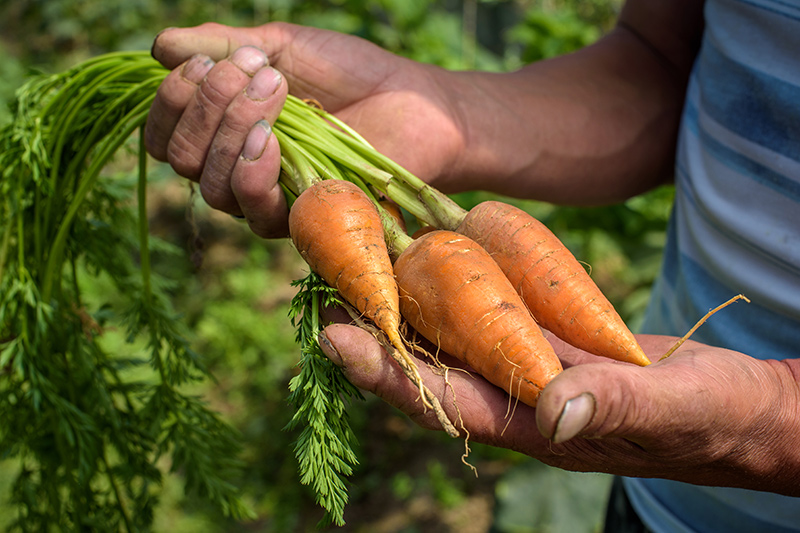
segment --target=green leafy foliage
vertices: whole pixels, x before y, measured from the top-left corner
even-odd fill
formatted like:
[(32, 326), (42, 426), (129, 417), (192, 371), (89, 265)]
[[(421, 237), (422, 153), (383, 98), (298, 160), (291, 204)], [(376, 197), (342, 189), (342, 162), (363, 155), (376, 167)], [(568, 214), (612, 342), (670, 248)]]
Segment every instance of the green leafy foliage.
[[(18, 91), (14, 120), (0, 131), (3, 204), (0, 264), (0, 355), (0, 447), (3, 457), (17, 457), (22, 465), (11, 492), (19, 512), (11, 530), (47, 530), (54, 523), (66, 530), (99, 529), (144, 530), (150, 528), (162, 474), (155, 463), (168, 456), (172, 470), (185, 473), (187, 488), (219, 506), (227, 514), (242, 518), (251, 514), (228, 479), (239, 466), (237, 433), (201, 400), (181, 389), (206, 377), (206, 371), (172, 308), (168, 290), (171, 284), (150, 270), (150, 251), (168, 247), (151, 246), (145, 213), (147, 183), (142, 149), (138, 181), (125, 185), (101, 178), (102, 171), (145, 118), (156, 87), (166, 74), (143, 53), (103, 56), (57, 75), (35, 77)], [(141, 346), (133, 355), (119, 356), (104, 347), (104, 330), (124, 330), (127, 343)], [(82, 287), (103, 276), (113, 282), (115, 298), (97, 302), (85, 300)], [(130, 198), (139, 196), (139, 213), (131, 211)]]
[(344, 525), (344, 509), (347, 502), (347, 492), (344, 478), (352, 474), (357, 459), (352, 447), (355, 437), (350, 427), (347, 409), (348, 403), (353, 399), (362, 399), (360, 392), (345, 379), (343, 372), (326, 357), (319, 346), (318, 336), (322, 326), (320, 316), (321, 309), (341, 304), (337, 292), (326, 285), (318, 275), (312, 273), (294, 284), (300, 288), (292, 302), (290, 315), (293, 323), (297, 328), (297, 340), (301, 348), (300, 373), (290, 381), (290, 401), (295, 407), (295, 414), (288, 427), (302, 429), (295, 448), (299, 464), (302, 483), (312, 485), (319, 504), (327, 511), (325, 519), (339, 525)]
[(598, 28), (588, 24), (573, 12), (568, 10), (551, 11), (529, 10), (523, 20), (510, 31), (508, 36), (511, 43), (519, 45), (521, 50), (519, 55), (521, 62), (525, 64), (570, 52), (594, 42), (600, 35)]

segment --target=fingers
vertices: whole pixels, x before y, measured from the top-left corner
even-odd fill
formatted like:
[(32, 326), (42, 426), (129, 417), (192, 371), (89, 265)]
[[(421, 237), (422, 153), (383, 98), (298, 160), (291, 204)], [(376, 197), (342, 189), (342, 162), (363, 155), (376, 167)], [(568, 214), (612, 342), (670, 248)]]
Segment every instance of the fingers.
[[(221, 61), (210, 72), (194, 98), (188, 105), (172, 136), (168, 150), (168, 159), (177, 172), (191, 179), (199, 176), (202, 195), (210, 206), (234, 214), (240, 214), (236, 195), (232, 188), (231, 175), (253, 126), (260, 121), (272, 124), (278, 116), (288, 91), (279, 72), (266, 65), (266, 56), (257, 48), (245, 47), (236, 51), (229, 61)], [(253, 149), (246, 155), (248, 159), (258, 159), (264, 156), (264, 146), (261, 150)], [(277, 143), (273, 143), (271, 157), (277, 158)], [(269, 175), (273, 181), (277, 181), (277, 172)], [(252, 78), (247, 77), (252, 71)]]
[(168, 69), (174, 69), (194, 55), (200, 53), (218, 61), (230, 56), (238, 48), (248, 45), (262, 47), (263, 43), (260, 30), (256, 28), (235, 28), (215, 23), (207, 23), (196, 27), (188, 28), (168, 28), (160, 32), (155, 38), (151, 51), (152, 56)]
[(537, 425), (542, 435), (558, 443), (564, 442), (578, 436), (612, 436), (617, 432), (624, 431), (626, 422), (636, 415), (630, 409), (635, 407), (635, 402), (627, 401), (636, 397), (638, 387), (644, 384), (640, 378), (640, 368), (606, 363), (592, 363), (568, 368), (547, 385), (539, 399), (536, 419)]
[(285, 220), (286, 210), (285, 200), (277, 183), (280, 167), (279, 148), (269, 126), (279, 115), (288, 91), (286, 82), (278, 71), (269, 66), (264, 52), (250, 45), (236, 50), (229, 58), (216, 63), (207, 55), (195, 55), (168, 75), (160, 88), (154, 101), (145, 131), (147, 150), (157, 159), (169, 162), (177, 174), (199, 182), (202, 195), (210, 206), (232, 214), (245, 216), (256, 233), (263, 236), (284, 236), (287, 232)]
[(167, 150), (171, 136), (181, 117), (184, 109), (195, 93), (207, 74), (216, 63), (205, 55), (197, 54), (184, 63), (181, 67), (170, 72), (159, 88), (150, 110), (145, 130), (145, 141), (148, 152), (159, 161), (167, 161)]
[(279, 174), (281, 165), (278, 142), (266, 120), (259, 120), (250, 130), (245, 138), (242, 150), (232, 170), (230, 180), (230, 190), (234, 195), (236, 203), (254, 233), (265, 238), (275, 238), (288, 236), (288, 208), (285, 197), (275, 177)]
[[(166, 150), (167, 159), (178, 174), (196, 181), (200, 179), (212, 142), (217, 134), (230, 135), (230, 126), (222, 125), (228, 107), (247, 108), (241, 97), (245, 92), (245, 88), (258, 71), (267, 65), (266, 56), (257, 48), (247, 47), (236, 51), (230, 59), (221, 61), (212, 67), (187, 102), (169, 138)], [(263, 117), (257, 113), (249, 118), (248, 128)], [(239, 122), (246, 119), (232, 117), (227, 119)], [(171, 87), (165, 87), (165, 93)]]
[[(644, 368), (629, 364), (614, 362), (595, 362), (580, 364), (566, 369), (545, 388), (537, 406), (536, 422), (542, 434), (556, 443), (564, 442), (577, 436), (593, 438), (604, 437), (620, 437), (649, 448), (664, 445), (663, 435), (680, 424), (678, 411), (686, 396), (705, 386), (689, 378), (690, 374), (680, 369), (682, 363), (677, 359)], [(647, 353), (664, 353), (675, 340), (663, 337), (646, 346)], [(694, 422), (704, 423), (693, 414)]]
[[(543, 454), (549, 445), (536, 428), (533, 408), (510, 400), (508, 395), (479, 377), (456, 369), (444, 374), (419, 361), (418, 365), (420, 374), (425, 384), (440, 401), (449, 418), (459, 430), (466, 428), (472, 441), (484, 443), (528, 452), (537, 445)], [(322, 348), (332, 361), (341, 367), (347, 377), (355, 386), (375, 394), (402, 411), (422, 427), (440, 430), (441, 426), (432, 410), (426, 410), (419, 399), (419, 389), (409, 380), (369, 333), (356, 327), (340, 324), (334, 324), (327, 327), (320, 339)]]

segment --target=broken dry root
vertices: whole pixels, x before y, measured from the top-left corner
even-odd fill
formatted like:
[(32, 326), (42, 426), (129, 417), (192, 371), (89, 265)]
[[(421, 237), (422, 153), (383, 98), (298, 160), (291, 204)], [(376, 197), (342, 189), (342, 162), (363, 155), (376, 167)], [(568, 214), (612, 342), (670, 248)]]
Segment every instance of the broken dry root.
[(738, 300), (742, 299), (750, 304), (750, 300), (742, 294), (738, 294), (722, 304), (712, 309), (705, 315), (682, 337), (658, 360), (660, 361), (666, 359), (676, 351), (698, 328), (714, 314), (724, 308)]

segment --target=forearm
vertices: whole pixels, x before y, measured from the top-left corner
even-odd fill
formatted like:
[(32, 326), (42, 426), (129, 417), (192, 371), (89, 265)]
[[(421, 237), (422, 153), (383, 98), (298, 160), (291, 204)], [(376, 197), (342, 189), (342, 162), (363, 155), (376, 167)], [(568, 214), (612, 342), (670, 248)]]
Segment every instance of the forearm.
[(763, 383), (766, 387), (752, 390), (753, 409), (761, 408), (761, 412), (753, 417), (754, 425), (748, 433), (751, 437), (732, 450), (728, 459), (738, 468), (732, 469), (733, 484), (738, 480), (748, 480), (745, 487), (800, 497), (800, 403), (800, 359), (762, 362), (762, 374), (756, 374), (757, 383)]
[(686, 84), (702, 25), (698, 6), (688, 15), (690, 28), (664, 36), (648, 26), (639, 12), (654, 2), (634, 2), (623, 13), (618, 27), (595, 44), (572, 54), (532, 64), (516, 72), (504, 74), (459, 73), (455, 84), (465, 138), (463, 154), (449, 181), (443, 180), (444, 189), (487, 189), (515, 196), (536, 198), (563, 203), (595, 204), (620, 200), (648, 189), (671, 178), (678, 126)]

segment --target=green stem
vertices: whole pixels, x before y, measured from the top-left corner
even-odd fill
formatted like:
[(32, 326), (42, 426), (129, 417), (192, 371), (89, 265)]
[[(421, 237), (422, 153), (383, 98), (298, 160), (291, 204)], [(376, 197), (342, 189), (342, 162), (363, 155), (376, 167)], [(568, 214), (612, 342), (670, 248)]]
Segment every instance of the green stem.
[(138, 218), (140, 258), (140, 264), (144, 296), (147, 303), (150, 303), (151, 297), (151, 271), (149, 247), (149, 227), (147, 215), (147, 154), (144, 148), (144, 127), (140, 127), (139, 141), (137, 194), (138, 198)]
[[(80, 151), (71, 157), (71, 162), (63, 174), (62, 185), (59, 193), (52, 194), (45, 213), (44, 228), (49, 227), (51, 213), (62, 211), (62, 203), (71, 196), (66, 191), (73, 188), (79, 183), (80, 169), (85, 163), (91, 149), (95, 146), (97, 139), (102, 139), (108, 130), (112, 114), (118, 113), (127, 106), (141, 98), (143, 93), (145, 98), (154, 93), (158, 85), (163, 77), (155, 76), (138, 83), (104, 106), (104, 111), (94, 122), (93, 126), (82, 142)], [(62, 141), (55, 144), (57, 152), (53, 165), (51, 179), (55, 191), (56, 173), (59, 165)], [(126, 74), (134, 69), (130, 68), (116, 74), (120, 75)], [(94, 95), (96, 89), (89, 94)]]
[(84, 178), (69, 207), (62, 220), (51, 247), (47, 259), (42, 286), (42, 298), (46, 303), (50, 301), (55, 276), (60, 272), (62, 257), (71, 225), (84, 199), (91, 189), (103, 167), (121, 144), (129, 137), (134, 130), (143, 124), (146, 119), (149, 106), (153, 99), (154, 95), (142, 101), (131, 110), (108, 135), (100, 146), (97, 156), (87, 170)]
[[(288, 98), (284, 109), (276, 122), (274, 129), (295, 140), (296, 144), (312, 154), (323, 153), (325, 158), (351, 170), (392, 199), (418, 219), (438, 228), (455, 230), (467, 213), (448, 197), (430, 186), (375, 149), (362, 137), (335, 117), (303, 103), (295, 98)], [(311, 158), (312, 162), (319, 158)]]
[(390, 256), (395, 260), (413, 241), (413, 240), (403, 229), (395, 218), (380, 204), (376, 202), (375, 206), (380, 216), (385, 238)]
[(11, 234), (14, 226), (9, 219), (11, 214), (11, 208), (7, 199), (3, 206), (3, 210), (2, 217), (0, 219), (4, 221), (4, 227), (0, 241), (0, 287), (3, 284), (5, 269)]
[(107, 458), (106, 449), (104, 445), (101, 457), (110, 484), (114, 492), (117, 503), (127, 532), (133, 531), (131, 520), (127, 509), (124, 503), (121, 492), (113, 475), (112, 470)]
[(281, 150), (283, 158), (282, 163), (283, 170), (279, 179), (289, 183), (284, 184), (298, 195), (322, 179), (316, 171), (310, 160), (310, 156), (296, 144), (292, 138), (277, 128), (273, 128), (273, 133), (278, 140)]
[(360, 154), (366, 161), (366, 165), (373, 165), (391, 176), (387, 181), (376, 180), (373, 184), (404, 208), (425, 222), (440, 229), (455, 230), (466, 215), (466, 211), (447, 196), (429, 185), (386, 156), (371, 147), (360, 142), (347, 133), (331, 128), (331, 134), (354, 152)]

